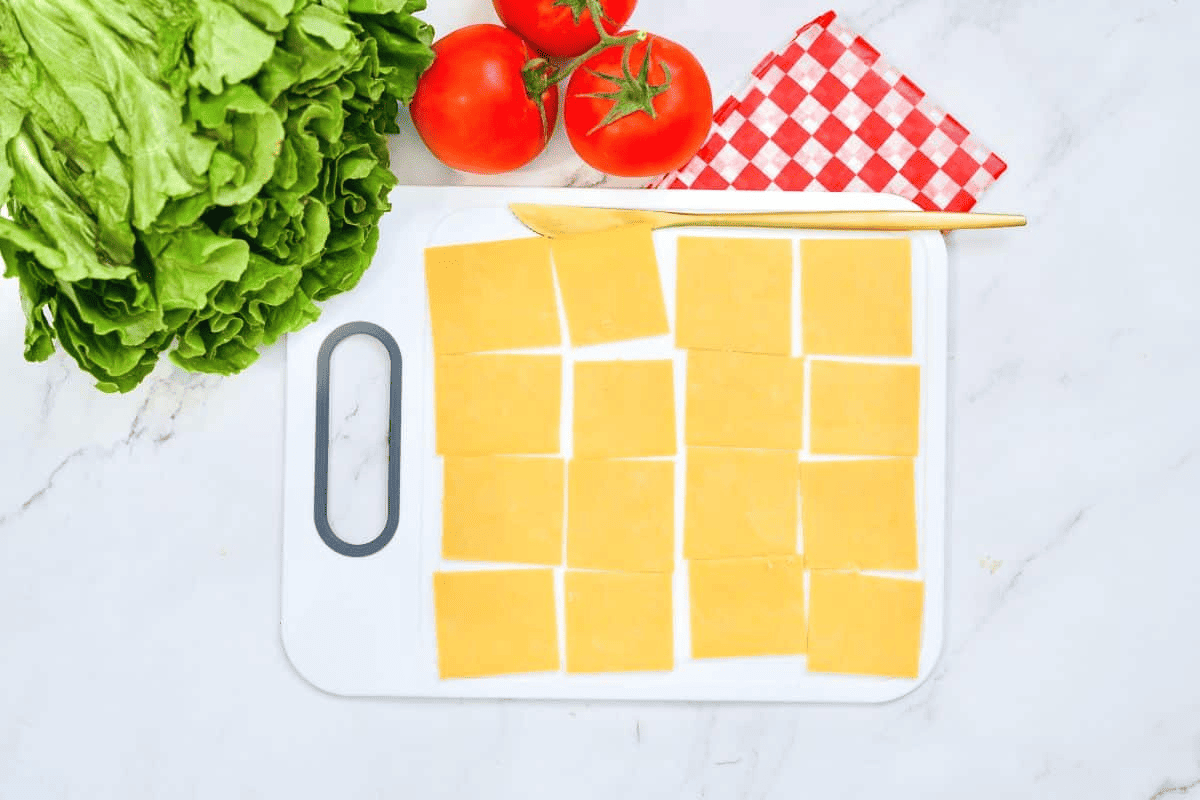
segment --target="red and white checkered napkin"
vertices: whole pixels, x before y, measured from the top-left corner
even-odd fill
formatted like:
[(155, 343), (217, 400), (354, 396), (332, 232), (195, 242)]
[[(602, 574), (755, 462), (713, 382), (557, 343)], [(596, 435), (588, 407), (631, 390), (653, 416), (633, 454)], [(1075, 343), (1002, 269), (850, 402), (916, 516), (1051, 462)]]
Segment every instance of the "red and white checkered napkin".
[(980, 195), (1008, 166), (912, 82), (884, 60), (870, 44), (837, 22), (832, 10), (801, 28), (785, 50), (769, 53), (754, 70), (750, 84), (717, 109), (710, 138), (690, 163), (654, 182), (651, 188), (690, 189), (874, 191), (902, 195), (928, 210), (967, 211), (975, 205)]

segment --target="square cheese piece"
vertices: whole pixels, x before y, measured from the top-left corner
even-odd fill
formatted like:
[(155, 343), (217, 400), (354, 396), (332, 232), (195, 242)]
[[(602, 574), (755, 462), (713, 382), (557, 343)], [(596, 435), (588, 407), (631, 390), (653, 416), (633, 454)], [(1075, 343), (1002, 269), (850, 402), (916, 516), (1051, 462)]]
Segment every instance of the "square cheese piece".
[(556, 565), (562, 562), (564, 462), (556, 458), (487, 457), (446, 457), (444, 464), (442, 554), (445, 559), (464, 561), (503, 562)]
[(882, 459), (873, 460), (805, 462), (800, 469), (802, 524), (805, 560), (810, 569), (846, 569), (912, 571), (917, 569), (917, 540), (913, 459)]
[(896, 365), (838, 362), (814, 360), (811, 364), (811, 453), (820, 454), (916, 456), (919, 447), (920, 367), (915, 365)]
[(582, 458), (636, 457), (674, 455), (677, 450), (676, 437), (673, 362), (669, 360), (641, 361), (576, 362), (574, 373), (574, 456)]
[(551, 569), (525, 569), (448, 572), (437, 572), (433, 575), (439, 674), (443, 679), (554, 671), (559, 669), (558, 635), (553, 573)]
[(791, 353), (791, 334), (793, 245), (789, 239), (682, 237), (678, 241), (676, 296), (676, 343), (679, 348), (736, 351), (787, 356)]
[(690, 559), (722, 559), (743, 557), (796, 554), (798, 534), (797, 518), (799, 465), (796, 453), (787, 451), (688, 448), (686, 462), (684, 536), (684, 556)]
[(437, 448), (439, 454), (468, 455), (508, 454), (553, 454), (559, 451), (560, 413), (562, 393), (561, 356), (494, 355), (453, 355), (436, 357), (435, 376)]
[(697, 351), (690, 351), (687, 358), (686, 441), (688, 445), (697, 446), (801, 450), (803, 436), (804, 365), (802, 360), (783, 356)]
[(798, 654), (805, 652), (806, 640), (803, 561), (799, 556), (785, 557), (689, 562), (689, 577), (692, 651), (695, 658), (714, 658)]
[(660, 277), (651, 230), (644, 226), (629, 226), (607, 230), (552, 239), (551, 243), (571, 344), (577, 347), (663, 335), (669, 332)]
[(561, 339), (549, 244), (543, 237), (537, 237), (475, 244), (433, 247), (425, 251), (426, 279), (435, 352), (449, 354), (560, 345)]
[(670, 671), (673, 666), (672, 580), (670, 574), (637, 574), (613, 572), (586, 572), (567, 570), (564, 579), (566, 614), (566, 649), (567, 673), (586, 673), (641, 671)]
[(816, 571), (811, 573), (808, 654), (808, 671), (913, 678), (918, 676), (924, 599), (923, 582), (840, 572)]
[(674, 462), (668, 461), (634, 460), (575, 460), (569, 463), (568, 493), (567, 565), (574, 568), (639, 572), (672, 571), (674, 564)]
[(871, 239), (810, 239), (801, 242), (801, 297), (802, 341), (805, 354), (869, 356), (908, 356), (912, 354), (912, 288), (911, 245), (908, 238), (875, 238)]

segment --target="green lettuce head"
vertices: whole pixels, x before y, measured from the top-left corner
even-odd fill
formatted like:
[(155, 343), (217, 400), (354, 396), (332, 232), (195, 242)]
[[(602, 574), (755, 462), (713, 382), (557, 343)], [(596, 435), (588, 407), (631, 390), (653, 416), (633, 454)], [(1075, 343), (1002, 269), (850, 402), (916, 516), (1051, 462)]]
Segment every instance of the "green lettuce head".
[(0, 252), (6, 276), (17, 278), (26, 323), (25, 358), (46, 360), (58, 344), (108, 392), (129, 392), (151, 372), (164, 352), (185, 370), (234, 374), (255, 362), (262, 347), (318, 318), (318, 302), (354, 287), (374, 256), (380, 219), (394, 183), (384, 135), (396, 132), (397, 106), (410, 102), (418, 79), (432, 61), (432, 29), (412, 15), (426, 7), (423, 0), (13, 0), (0, 4), (0, 205), (7, 204), (10, 219), (0, 217)]

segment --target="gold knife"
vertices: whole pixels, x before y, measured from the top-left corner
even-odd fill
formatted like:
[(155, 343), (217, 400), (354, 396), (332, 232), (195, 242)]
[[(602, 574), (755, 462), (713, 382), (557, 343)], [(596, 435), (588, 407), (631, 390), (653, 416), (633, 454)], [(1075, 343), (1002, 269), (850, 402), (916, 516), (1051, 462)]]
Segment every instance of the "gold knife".
[(533, 231), (551, 238), (635, 224), (649, 225), (653, 229), (690, 226), (779, 228), (872, 231), (946, 230), (1017, 227), (1026, 225), (1026, 218), (1020, 215), (918, 211), (813, 211), (758, 213), (704, 213), (566, 206), (514, 203), (509, 207), (519, 220)]

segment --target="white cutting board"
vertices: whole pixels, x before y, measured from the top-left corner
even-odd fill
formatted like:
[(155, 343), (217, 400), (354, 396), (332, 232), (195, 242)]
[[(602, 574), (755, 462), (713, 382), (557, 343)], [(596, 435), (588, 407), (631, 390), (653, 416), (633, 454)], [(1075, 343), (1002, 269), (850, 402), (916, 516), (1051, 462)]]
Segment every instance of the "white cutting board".
[[(853, 702), (881, 702), (907, 694), (929, 676), (941, 651), (945, 613), (945, 481), (947, 329), (947, 265), (944, 238), (933, 232), (909, 234), (913, 242), (914, 357), (922, 368), (920, 455), (917, 461), (919, 576), (926, 584), (919, 676), (914, 680), (807, 673), (803, 656), (691, 660), (688, 635), (687, 576), (680, 554), (674, 574), (676, 665), (672, 672), (569, 675), (564, 672), (441, 681), (438, 676), (432, 602), (432, 573), (440, 568), (441, 468), (434, 449), (432, 355), (423, 271), (423, 249), (429, 245), (532, 236), (506, 209), (513, 202), (713, 211), (758, 211), (916, 208), (900, 197), (866, 194), (433, 187), (399, 187), (391, 194), (394, 210), (383, 218), (378, 255), (357, 289), (330, 301), (316, 324), (288, 337), (282, 591), (282, 639), (293, 666), (314, 686), (337, 695), (364, 696)], [(652, 340), (587, 349), (585, 358), (676, 358), (677, 399), (683, 401), (684, 361), (665, 336)], [(654, 233), (669, 318), (674, 319), (674, 249), (679, 230)], [(856, 235), (790, 231), (684, 229), (687, 235), (819, 236)], [(319, 401), (319, 364), (332, 351), (327, 410)], [(362, 322), (389, 347), (360, 334)], [(680, 550), (682, 514), (677, 512), (676, 551)], [(570, 430), (564, 425), (564, 456), (570, 453)], [(318, 418), (329, 418), (328, 432), (320, 428)]]

